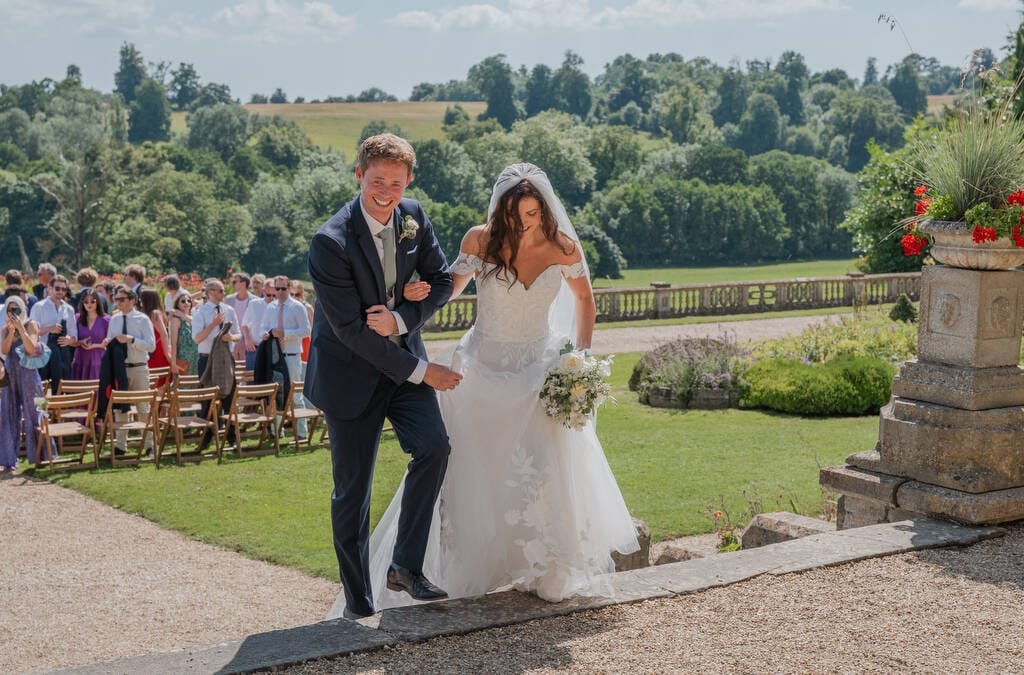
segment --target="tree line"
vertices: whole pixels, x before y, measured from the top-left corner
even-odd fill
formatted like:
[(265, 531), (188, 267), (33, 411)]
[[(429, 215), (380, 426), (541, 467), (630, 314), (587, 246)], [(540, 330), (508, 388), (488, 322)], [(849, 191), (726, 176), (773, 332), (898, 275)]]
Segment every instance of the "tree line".
[[(545, 168), (579, 227), (596, 275), (617, 277), (624, 266), (726, 264), (851, 255), (853, 238), (839, 225), (858, 194), (855, 176), (875, 153), (900, 149), (909, 123), (924, 112), (926, 91), (950, 85), (948, 69), (913, 53), (881, 74), (869, 58), (862, 82), (837, 69), (812, 74), (799, 53), (785, 52), (775, 64), (762, 60), (722, 67), (702, 58), (687, 60), (676, 54), (622, 55), (592, 81), (578, 56), (568, 51), (560, 67), (512, 68), (500, 54), (472, 66), (465, 79), (414, 87), (416, 100), (483, 99), (487, 110), (474, 120), (456, 102), (444, 113), (444, 138), (414, 142), (420, 162), (410, 194), (425, 203), (448, 255), (454, 255), (464, 230), (483, 221), (492, 180), (506, 163), (529, 160)], [(233, 98), (227, 85), (203, 82), (192, 64), (146, 63), (133, 44), (123, 44), (111, 93), (84, 88), (78, 68), (69, 65), (65, 78), (0, 87), (0, 264), (17, 267), (46, 258), (75, 269), (87, 263), (104, 272), (138, 261), (155, 270), (186, 270), (220, 274), (226, 269), (270, 269), (304, 277), (307, 242), (317, 226), (357, 192), (349, 157), (335, 150), (316, 148), (297, 125), (279, 116), (253, 114)], [(185, 132), (171, 136), (170, 118), (172, 109), (187, 111)], [(372, 121), (362, 137), (384, 130), (403, 131), (384, 121)], [(359, 96), (384, 101), (389, 95), (375, 87)], [(982, 63), (992, 52), (980, 49), (975, 58)], [(268, 100), (287, 101), (280, 88)]]

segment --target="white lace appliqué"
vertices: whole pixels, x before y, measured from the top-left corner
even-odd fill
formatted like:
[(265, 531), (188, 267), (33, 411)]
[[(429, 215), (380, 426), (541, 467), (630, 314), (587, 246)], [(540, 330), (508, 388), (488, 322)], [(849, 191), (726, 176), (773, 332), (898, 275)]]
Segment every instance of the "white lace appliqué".
[(474, 274), (483, 269), (483, 260), (477, 256), (464, 252), (460, 252), (458, 257), (450, 266), (449, 271), (453, 274), (460, 274), (465, 275), (470, 274)]
[(586, 267), (582, 260), (570, 265), (560, 265), (562, 276), (569, 279), (581, 278), (586, 275)]

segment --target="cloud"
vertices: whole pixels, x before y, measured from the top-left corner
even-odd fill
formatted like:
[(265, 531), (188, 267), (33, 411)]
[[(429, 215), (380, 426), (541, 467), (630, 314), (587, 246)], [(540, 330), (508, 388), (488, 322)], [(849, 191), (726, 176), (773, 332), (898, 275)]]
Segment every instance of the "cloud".
[(316, 0), (294, 3), (283, 0), (245, 0), (239, 3), (220, 10), (213, 17), (214, 23), (229, 31), (232, 38), (240, 41), (262, 43), (274, 43), (295, 42), (311, 39), (329, 40), (335, 36), (352, 31), (356, 25), (353, 17), (340, 15), (327, 3)]
[(76, 32), (91, 33), (108, 28), (116, 28), (130, 32), (141, 30), (154, 13), (154, 4), (151, 0), (55, 0), (0, 0), (0, 25), (10, 29), (22, 27), (37, 27), (65, 21), (73, 23)]
[[(660, 27), (727, 20), (761, 20), (818, 11), (838, 11), (848, 9), (842, 0), (737, 0), (727, 3), (710, 0), (634, 0), (620, 7), (608, 5), (594, 8), (590, 0), (507, 0), (502, 7), (492, 4), (466, 4), (443, 10), (402, 12), (391, 19), (390, 23), (407, 28), (436, 31), (459, 30), (489, 30), (516, 31), (545, 29), (596, 30), (610, 30), (656, 26)], [(962, 2), (996, 2), (1000, 0), (962, 0)]]
[(1013, 11), (1019, 8), (1019, 4), (1017, 0), (960, 0), (957, 4), (957, 8), (971, 10), (986, 12), (1007, 11)]

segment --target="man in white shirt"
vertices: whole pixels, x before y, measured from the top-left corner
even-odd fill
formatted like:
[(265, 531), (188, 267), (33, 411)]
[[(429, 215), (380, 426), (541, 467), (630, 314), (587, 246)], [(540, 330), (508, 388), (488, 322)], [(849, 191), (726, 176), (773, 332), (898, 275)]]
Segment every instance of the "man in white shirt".
[[(192, 324), (193, 338), (197, 345), (199, 353), (197, 367), (197, 372), (201, 375), (205, 372), (209, 359), (211, 348), (224, 323), (230, 322), (229, 332), (224, 336), (224, 341), (235, 342), (241, 339), (241, 329), (234, 309), (224, 301), (224, 284), (217, 278), (208, 278), (205, 282), (206, 301), (193, 313)], [(221, 406), (225, 414), (230, 408), (233, 391), (221, 392)], [(200, 441), (200, 447), (205, 447), (209, 441), (208, 436)], [(229, 444), (234, 444), (233, 429), (227, 439)], [(202, 412), (204, 416), (209, 412), (205, 405)]]
[[(225, 298), (225, 302), (233, 308), (239, 321), (242, 334), (242, 339), (235, 343), (233, 350), (235, 360), (246, 360), (248, 370), (252, 367), (248, 365), (248, 346), (245, 339), (245, 326), (247, 310), (252, 302), (257, 299), (249, 292), (250, 280), (249, 275), (243, 272), (238, 272), (232, 275), (232, 285), (235, 292)], [(255, 359), (255, 347), (254, 345), (251, 360)]]
[[(247, 308), (245, 317), (242, 323), (242, 333), (246, 351), (246, 369), (253, 369), (255, 365), (255, 358), (257, 347), (261, 341), (262, 327), (262, 319), (267, 306), (276, 299), (277, 295), (273, 287), (273, 279), (264, 286), (261, 280), (259, 285), (262, 295), (254, 292), (253, 299)], [(262, 279), (263, 275), (254, 275)]]
[[(288, 276), (276, 276), (273, 280), (273, 288), (277, 298), (268, 304), (263, 313), (260, 332), (261, 340), (272, 339), (278, 340), (288, 369), (289, 378), (293, 383), (301, 380), (302, 376), (301, 354), (302, 348), (302, 339), (310, 334), (311, 329), (308, 314), (303, 304), (290, 297)], [(306, 419), (298, 420), (297, 435), (301, 438), (305, 438), (307, 434)], [(299, 390), (292, 399), (295, 407), (303, 407), (303, 396)], [(277, 429), (280, 433), (280, 422)]]
[[(116, 286), (113, 297), (117, 310), (111, 318), (104, 347), (114, 340), (126, 344), (127, 352), (125, 363), (128, 389), (134, 391), (145, 391), (149, 389), (149, 373), (148, 362), (150, 355), (156, 348), (156, 340), (153, 325), (148, 316), (136, 308), (137, 295), (124, 285)], [(116, 435), (115, 452), (124, 452), (127, 444), (127, 430), (119, 430)], [(153, 435), (146, 437), (146, 453), (151, 455), (154, 443)], [(114, 411), (115, 421), (127, 421), (128, 412)], [(138, 408), (140, 417), (147, 416), (150, 412), (148, 404), (140, 404)]]
[(72, 343), (77, 339), (77, 323), (73, 308), (66, 300), (69, 290), (68, 280), (62, 275), (55, 275), (50, 277), (47, 288), (48, 294), (46, 298), (34, 304), (29, 313), (29, 318), (39, 325), (39, 334), (46, 342), (51, 351), (51, 357), (47, 364), (39, 369), (40, 378), (50, 380), (52, 393), (56, 393), (61, 379), (70, 378), (73, 353)]

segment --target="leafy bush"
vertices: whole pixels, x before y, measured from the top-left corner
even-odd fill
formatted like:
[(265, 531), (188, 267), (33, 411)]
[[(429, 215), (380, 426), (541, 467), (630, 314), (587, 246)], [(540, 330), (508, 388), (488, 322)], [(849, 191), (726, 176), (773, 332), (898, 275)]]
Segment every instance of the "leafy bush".
[(674, 398), (688, 403), (694, 390), (699, 388), (729, 390), (737, 389), (742, 379), (742, 361), (746, 354), (728, 335), (720, 339), (708, 338), (684, 338), (660, 346), (644, 355), (635, 366), (629, 382), (630, 390), (637, 391), (640, 403), (648, 403), (651, 389), (655, 387), (664, 387), (670, 389)]
[(913, 357), (916, 352), (917, 328), (913, 323), (893, 323), (879, 308), (870, 308), (856, 314), (841, 317), (838, 321), (813, 325), (804, 330), (799, 336), (766, 341), (754, 347), (754, 358), (778, 358), (817, 363), (824, 362), (843, 357), (874, 357), (896, 364)]
[(770, 409), (792, 414), (815, 415), (861, 415), (876, 412), (888, 401), (891, 393), (891, 382), (896, 370), (893, 365), (881, 359), (867, 357), (845, 358), (815, 364), (780, 358), (770, 359), (754, 363), (745, 373), (740, 402), (741, 407)]
[(899, 321), (907, 323), (913, 323), (917, 321), (918, 315), (918, 311), (909, 297), (906, 293), (901, 293), (895, 304), (889, 314), (889, 318), (894, 321)]

